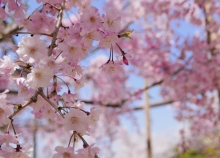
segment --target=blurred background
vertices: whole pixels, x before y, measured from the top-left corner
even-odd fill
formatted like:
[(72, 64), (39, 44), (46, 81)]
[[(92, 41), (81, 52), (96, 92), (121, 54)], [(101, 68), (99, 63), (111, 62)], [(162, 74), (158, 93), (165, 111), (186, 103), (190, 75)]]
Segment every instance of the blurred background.
[[(99, 68), (108, 60), (109, 50), (100, 49), (97, 42), (93, 43), (94, 49), (89, 51), (89, 56), (80, 62), (84, 69), (83, 78), (84, 86), (78, 90), (70, 78), (62, 77), (68, 84), (72, 91), (79, 93), (79, 100), (83, 101), (87, 109), (94, 106), (99, 107), (102, 111), (99, 122), (90, 136), (85, 136), (90, 144), (95, 143), (100, 149), (99, 157), (106, 158), (204, 158), (220, 158), (219, 130), (220, 106), (219, 100), (220, 96), (220, 78), (219, 29), (220, 4), (218, 0), (121, 0), (93, 0), (92, 5), (97, 8), (101, 14), (105, 14), (106, 10), (110, 8), (118, 11), (121, 16), (121, 30), (118, 34), (122, 37), (118, 43), (126, 54), (129, 65), (122, 64), (122, 68), (113, 75), (106, 74)], [(54, 146), (67, 144), (70, 134), (62, 129), (56, 129), (52, 120), (35, 119), (28, 106), (14, 122), (19, 131), (25, 133), (22, 137), (23, 141), (30, 141), (36, 150), (32, 158), (49, 157), (54, 151)], [(17, 32), (23, 31), (12, 18), (8, 18), (4, 21), (0, 21), (0, 56), (10, 55), (14, 61), (19, 57), (15, 51), (18, 43), (25, 34), (21, 35)], [(0, 84), (1, 92), (8, 88), (10, 102), (16, 106), (19, 102), (19, 98), (16, 98), (17, 90), (13, 85), (13, 81), (7, 83), (0, 78)], [(80, 14), (76, 8), (64, 13), (63, 24), (67, 26), (80, 20)], [(31, 14), (36, 8), (41, 9), (40, 4), (34, 1), (24, 1), (28, 9), (27, 16)], [(115, 44), (113, 48), (115, 61), (121, 57), (121, 53)], [(62, 85), (60, 95), (68, 90)], [(83, 146), (80, 142), (76, 146)], [(19, 71), (14, 74), (18, 76)], [(4, 126), (1, 131), (5, 130)]]

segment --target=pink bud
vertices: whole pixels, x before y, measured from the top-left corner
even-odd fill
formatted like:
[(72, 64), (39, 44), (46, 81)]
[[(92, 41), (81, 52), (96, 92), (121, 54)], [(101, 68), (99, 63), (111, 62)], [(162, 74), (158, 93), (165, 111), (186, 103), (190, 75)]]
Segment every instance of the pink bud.
[(125, 57), (124, 55), (123, 57), (123, 61), (125, 65), (129, 65), (128, 61)]

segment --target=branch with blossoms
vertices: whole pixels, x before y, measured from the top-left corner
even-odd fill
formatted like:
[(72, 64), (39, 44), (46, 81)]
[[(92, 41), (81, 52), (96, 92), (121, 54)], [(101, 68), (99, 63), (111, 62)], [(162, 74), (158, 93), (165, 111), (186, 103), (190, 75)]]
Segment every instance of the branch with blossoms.
[[(89, 145), (83, 136), (91, 133), (93, 126), (99, 119), (100, 110), (94, 107), (87, 111), (83, 109), (82, 104), (77, 97), (77, 89), (83, 85), (80, 79), (82, 75), (82, 70), (80, 63), (84, 58), (88, 56), (87, 52), (93, 48), (93, 41), (99, 41), (98, 47), (106, 49), (110, 49), (110, 60), (103, 65), (101, 71), (114, 72), (115, 67), (121, 67), (118, 63), (114, 62), (114, 55), (113, 46), (118, 46), (125, 65), (128, 65), (126, 54), (118, 43), (123, 38), (130, 38), (130, 32), (120, 32), (130, 25), (126, 25), (124, 29), (120, 29), (120, 17), (116, 10), (111, 9), (107, 10), (105, 14), (101, 16), (97, 8), (91, 6), (90, 1), (70, 1), (66, 0), (48, 1), (36, 1), (42, 4), (26, 17), (27, 9), (21, 1), (15, 1), (1, 1), (0, 14), (0, 20), (6, 20), (11, 17), (18, 27), (10, 32), (2, 36), (1, 40), (11, 37), (12, 34), (23, 36), (15, 51), (19, 57), (13, 63), (8, 55), (0, 59), (1, 80), (5, 81), (6, 86), (11, 79), (13, 85), (18, 91), (19, 102), (15, 103), (17, 109), (13, 110), (13, 105), (8, 105), (7, 94), (7, 90), (0, 95), (0, 126), (8, 124), (5, 134), (0, 134), (0, 156), (7, 157), (30, 157), (31, 146), (25, 144), (21, 144), (19, 138), (23, 134), (18, 133), (13, 123), (25, 108), (31, 106), (35, 119), (47, 119), (55, 122), (57, 126), (61, 124), (63, 129), (73, 133), (69, 141), (73, 137), (79, 137), (83, 143), (83, 149), (75, 150), (69, 143), (67, 148), (56, 146), (53, 158), (64, 157), (78, 157), (98, 158), (99, 149), (93, 145)], [(68, 26), (65, 26), (63, 18), (64, 13), (72, 10), (73, 8), (77, 9), (81, 19)], [(71, 93), (70, 89), (62, 76), (68, 76), (73, 79), (75, 92)], [(68, 88), (68, 93), (62, 93), (61, 84), (57, 82), (57, 78), (61, 80)], [(18, 69), (19, 76), (11, 75)], [(14, 134), (11, 134), (11, 127)]]

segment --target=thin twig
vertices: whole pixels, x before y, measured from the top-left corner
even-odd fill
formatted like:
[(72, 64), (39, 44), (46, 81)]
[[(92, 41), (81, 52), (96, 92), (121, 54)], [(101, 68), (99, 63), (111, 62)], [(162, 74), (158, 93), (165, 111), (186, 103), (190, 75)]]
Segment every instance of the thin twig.
[(57, 76), (56, 77), (58, 78), (66, 85), (68, 89), (68, 93), (71, 92), (69, 87), (67, 83), (61, 78)]
[[(17, 34), (34, 34), (30, 32), (17, 31), (19, 32), (15, 32), (14, 34), (16, 35)], [(42, 33), (37, 33), (34, 35), (43, 35), (47, 36), (52, 37), (52, 34)]]
[(13, 124), (13, 119), (11, 119), (11, 125), (15, 136), (17, 139), (17, 134)]
[[(175, 101), (169, 100), (168, 101), (164, 101), (151, 104), (150, 103), (150, 108), (152, 108), (162, 106), (173, 103)], [(143, 110), (144, 108), (144, 106), (139, 106), (141, 107), (136, 107), (131, 110)]]
[(34, 102), (31, 100), (30, 101), (24, 104), (21, 108), (16, 111), (11, 115), (10, 114), (9, 119), (11, 119), (16, 115), (22, 110), (30, 104)]
[(50, 101), (44, 94), (42, 90), (37, 92), (40, 94), (38, 95), (41, 95), (45, 100), (46, 101), (60, 114), (64, 119), (63, 113), (62, 115), (61, 111), (53, 104), (54, 103)]
[(22, 110), (26, 107), (32, 103), (37, 101), (38, 92), (37, 90), (33, 96), (32, 96), (28, 102), (21, 106), (21, 108), (20, 108), (7, 118), (11, 119), (16, 115)]
[(71, 140), (75, 132), (74, 130), (70, 138), (68, 145), (69, 148), (71, 141)]
[[(90, 146), (89, 145), (83, 137), (78, 133), (77, 134), (86, 146)], [(99, 158), (97, 154), (96, 153), (94, 158)]]
[(54, 8), (59, 11), (60, 10), (62, 9), (60, 8), (58, 8), (54, 5), (47, 2), (46, 1), (45, 5), (48, 4)]
[(48, 56), (51, 56), (52, 54), (52, 52), (54, 48), (56, 45), (55, 44), (59, 29), (61, 25), (63, 15), (63, 11), (65, 6), (65, 0), (63, 0), (62, 5), (61, 3), (61, 8), (58, 15), (58, 19), (55, 30), (54, 29), (52, 41), (50, 47), (49, 51), (48, 52)]

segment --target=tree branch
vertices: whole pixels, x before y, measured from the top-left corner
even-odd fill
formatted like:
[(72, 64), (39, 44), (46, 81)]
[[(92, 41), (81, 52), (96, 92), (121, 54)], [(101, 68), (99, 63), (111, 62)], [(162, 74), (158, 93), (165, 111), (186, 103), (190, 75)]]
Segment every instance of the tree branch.
[(22, 110), (26, 107), (32, 103), (37, 101), (38, 91), (36, 91), (34, 95), (35, 96), (32, 96), (28, 102), (23, 105), (16, 111), (11, 115), (7, 118), (11, 119), (16, 115)]
[(64, 119), (63, 113), (62, 115), (61, 111), (53, 104), (54, 103), (50, 101), (44, 94), (42, 90), (38, 91), (39, 95), (41, 95), (45, 100), (46, 101), (60, 114)]
[[(169, 100), (167, 101), (163, 101), (151, 104), (150, 103), (150, 108), (152, 108), (162, 106), (173, 103), (175, 101)], [(143, 110), (144, 108), (144, 106), (139, 106), (141, 107), (137, 107), (132, 110)]]
[(52, 54), (52, 52), (56, 45), (55, 44), (57, 37), (59, 29), (61, 25), (63, 14), (63, 10), (65, 6), (65, 0), (63, 0), (62, 5), (61, 3), (61, 8), (58, 15), (58, 20), (54, 31), (53, 34), (52, 40), (49, 51), (48, 52), (48, 56), (51, 56)]

